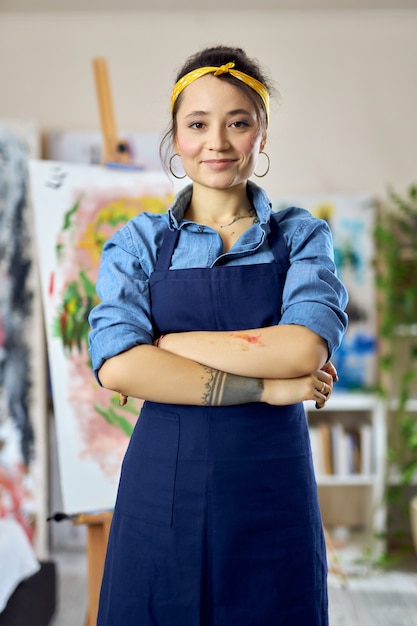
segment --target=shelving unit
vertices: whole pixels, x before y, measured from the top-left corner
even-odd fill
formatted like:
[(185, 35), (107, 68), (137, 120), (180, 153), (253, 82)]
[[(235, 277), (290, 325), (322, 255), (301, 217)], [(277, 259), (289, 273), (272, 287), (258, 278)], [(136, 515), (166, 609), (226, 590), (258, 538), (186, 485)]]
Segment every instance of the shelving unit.
[[(386, 509), (384, 499), (384, 494), (386, 479), (386, 419), (384, 403), (377, 395), (364, 393), (334, 393), (323, 409), (316, 410), (314, 402), (306, 402), (305, 407), (311, 434), (313, 454), (320, 502), (324, 526), (328, 528), (344, 527), (362, 531), (369, 536), (377, 536), (384, 532), (386, 521)], [(320, 456), (324, 454), (329, 457), (325, 464)], [(344, 462), (341, 468), (340, 457), (345, 455)], [(315, 446), (320, 439), (322, 445)], [(362, 439), (361, 434), (366, 432)]]

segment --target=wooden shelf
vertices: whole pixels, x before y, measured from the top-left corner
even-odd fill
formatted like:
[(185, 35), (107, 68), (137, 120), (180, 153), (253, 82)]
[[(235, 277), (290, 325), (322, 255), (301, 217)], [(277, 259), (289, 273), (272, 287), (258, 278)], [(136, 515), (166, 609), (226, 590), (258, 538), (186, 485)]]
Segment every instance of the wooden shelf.
[(379, 397), (374, 394), (350, 392), (334, 392), (330, 399), (322, 409), (316, 409), (314, 401), (309, 401), (305, 402), (306, 410), (310, 412), (312, 411), (318, 414), (331, 411), (369, 411), (381, 406), (383, 405)]
[(365, 486), (372, 487), (375, 483), (376, 476), (367, 474), (336, 475), (326, 475), (320, 474), (316, 476), (316, 481), (318, 486), (324, 486), (328, 485), (332, 486), (336, 485), (343, 486)]
[[(368, 469), (363, 473), (343, 473), (344, 463), (338, 466), (339, 473), (325, 473), (324, 468), (335, 467), (334, 463), (330, 466), (329, 461), (317, 463), (316, 480), (318, 488), (324, 523), (328, 527), (346, 524), (347, 527), (361, 526), (367, 535), (383, 534), (386, 524), (385, 490), (386, 472), (386, 407), (378, 395), (364, 392), (335, 392), (322, 410), (315, 409), (315, 402), (306, 402), (305, 407), (310, 429), (317, 428), (315, 437), (323, 424), (334, 432), (333, 425), (341, 425), (340, 430), (344, 433), (355, 429), (361, 437), (359, 445), (364, 444), (362, 425), (368, 425), (366, 443), (370, 447), (366, 465)], [(336, 440), (331, 440), (332, 454), (337, 456), (344, 449), (334, 445)], [(327, 445), (321, 440), (318, 451), (325, 449), (329, 456), (329, 444), (327, 438)]]

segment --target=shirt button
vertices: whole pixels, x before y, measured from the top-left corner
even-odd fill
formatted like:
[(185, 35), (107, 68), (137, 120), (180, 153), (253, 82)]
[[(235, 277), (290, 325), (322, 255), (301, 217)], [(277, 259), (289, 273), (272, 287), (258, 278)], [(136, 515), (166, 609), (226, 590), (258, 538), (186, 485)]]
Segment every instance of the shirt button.
[(199, 226), (198, 228), (198, 232), (201, 233), (205, 230), (204, 229), (203, 226)]

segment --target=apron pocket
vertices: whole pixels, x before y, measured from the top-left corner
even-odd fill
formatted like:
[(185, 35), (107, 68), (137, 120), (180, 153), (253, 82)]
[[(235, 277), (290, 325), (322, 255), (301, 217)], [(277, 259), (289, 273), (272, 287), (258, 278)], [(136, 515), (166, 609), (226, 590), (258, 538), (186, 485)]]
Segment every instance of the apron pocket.
[(144, 521), (171, 526), (172, 522), (175, 482), (179, 442), (179, 415), (172, 413), (165, 413), (158, 411), (148, 410), (144, 406), (131, 438), (122, 466), (121, 476), (116, 505), (118, 511)]

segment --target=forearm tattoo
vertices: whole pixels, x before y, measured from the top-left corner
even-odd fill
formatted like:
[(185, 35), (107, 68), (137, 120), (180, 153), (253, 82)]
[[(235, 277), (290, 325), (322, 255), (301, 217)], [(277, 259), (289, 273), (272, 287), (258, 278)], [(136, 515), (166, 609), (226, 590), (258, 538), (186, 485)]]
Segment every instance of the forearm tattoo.
[(217, 406), (236, 405), (254, 402), (260, 402), (264, 386), (262, 379), (252, 378), (230, 374), (207, 367), (204, 368), (209, 377), (205, 385), (205, 392), (202, 399), (203, 405), (208, 406)]

